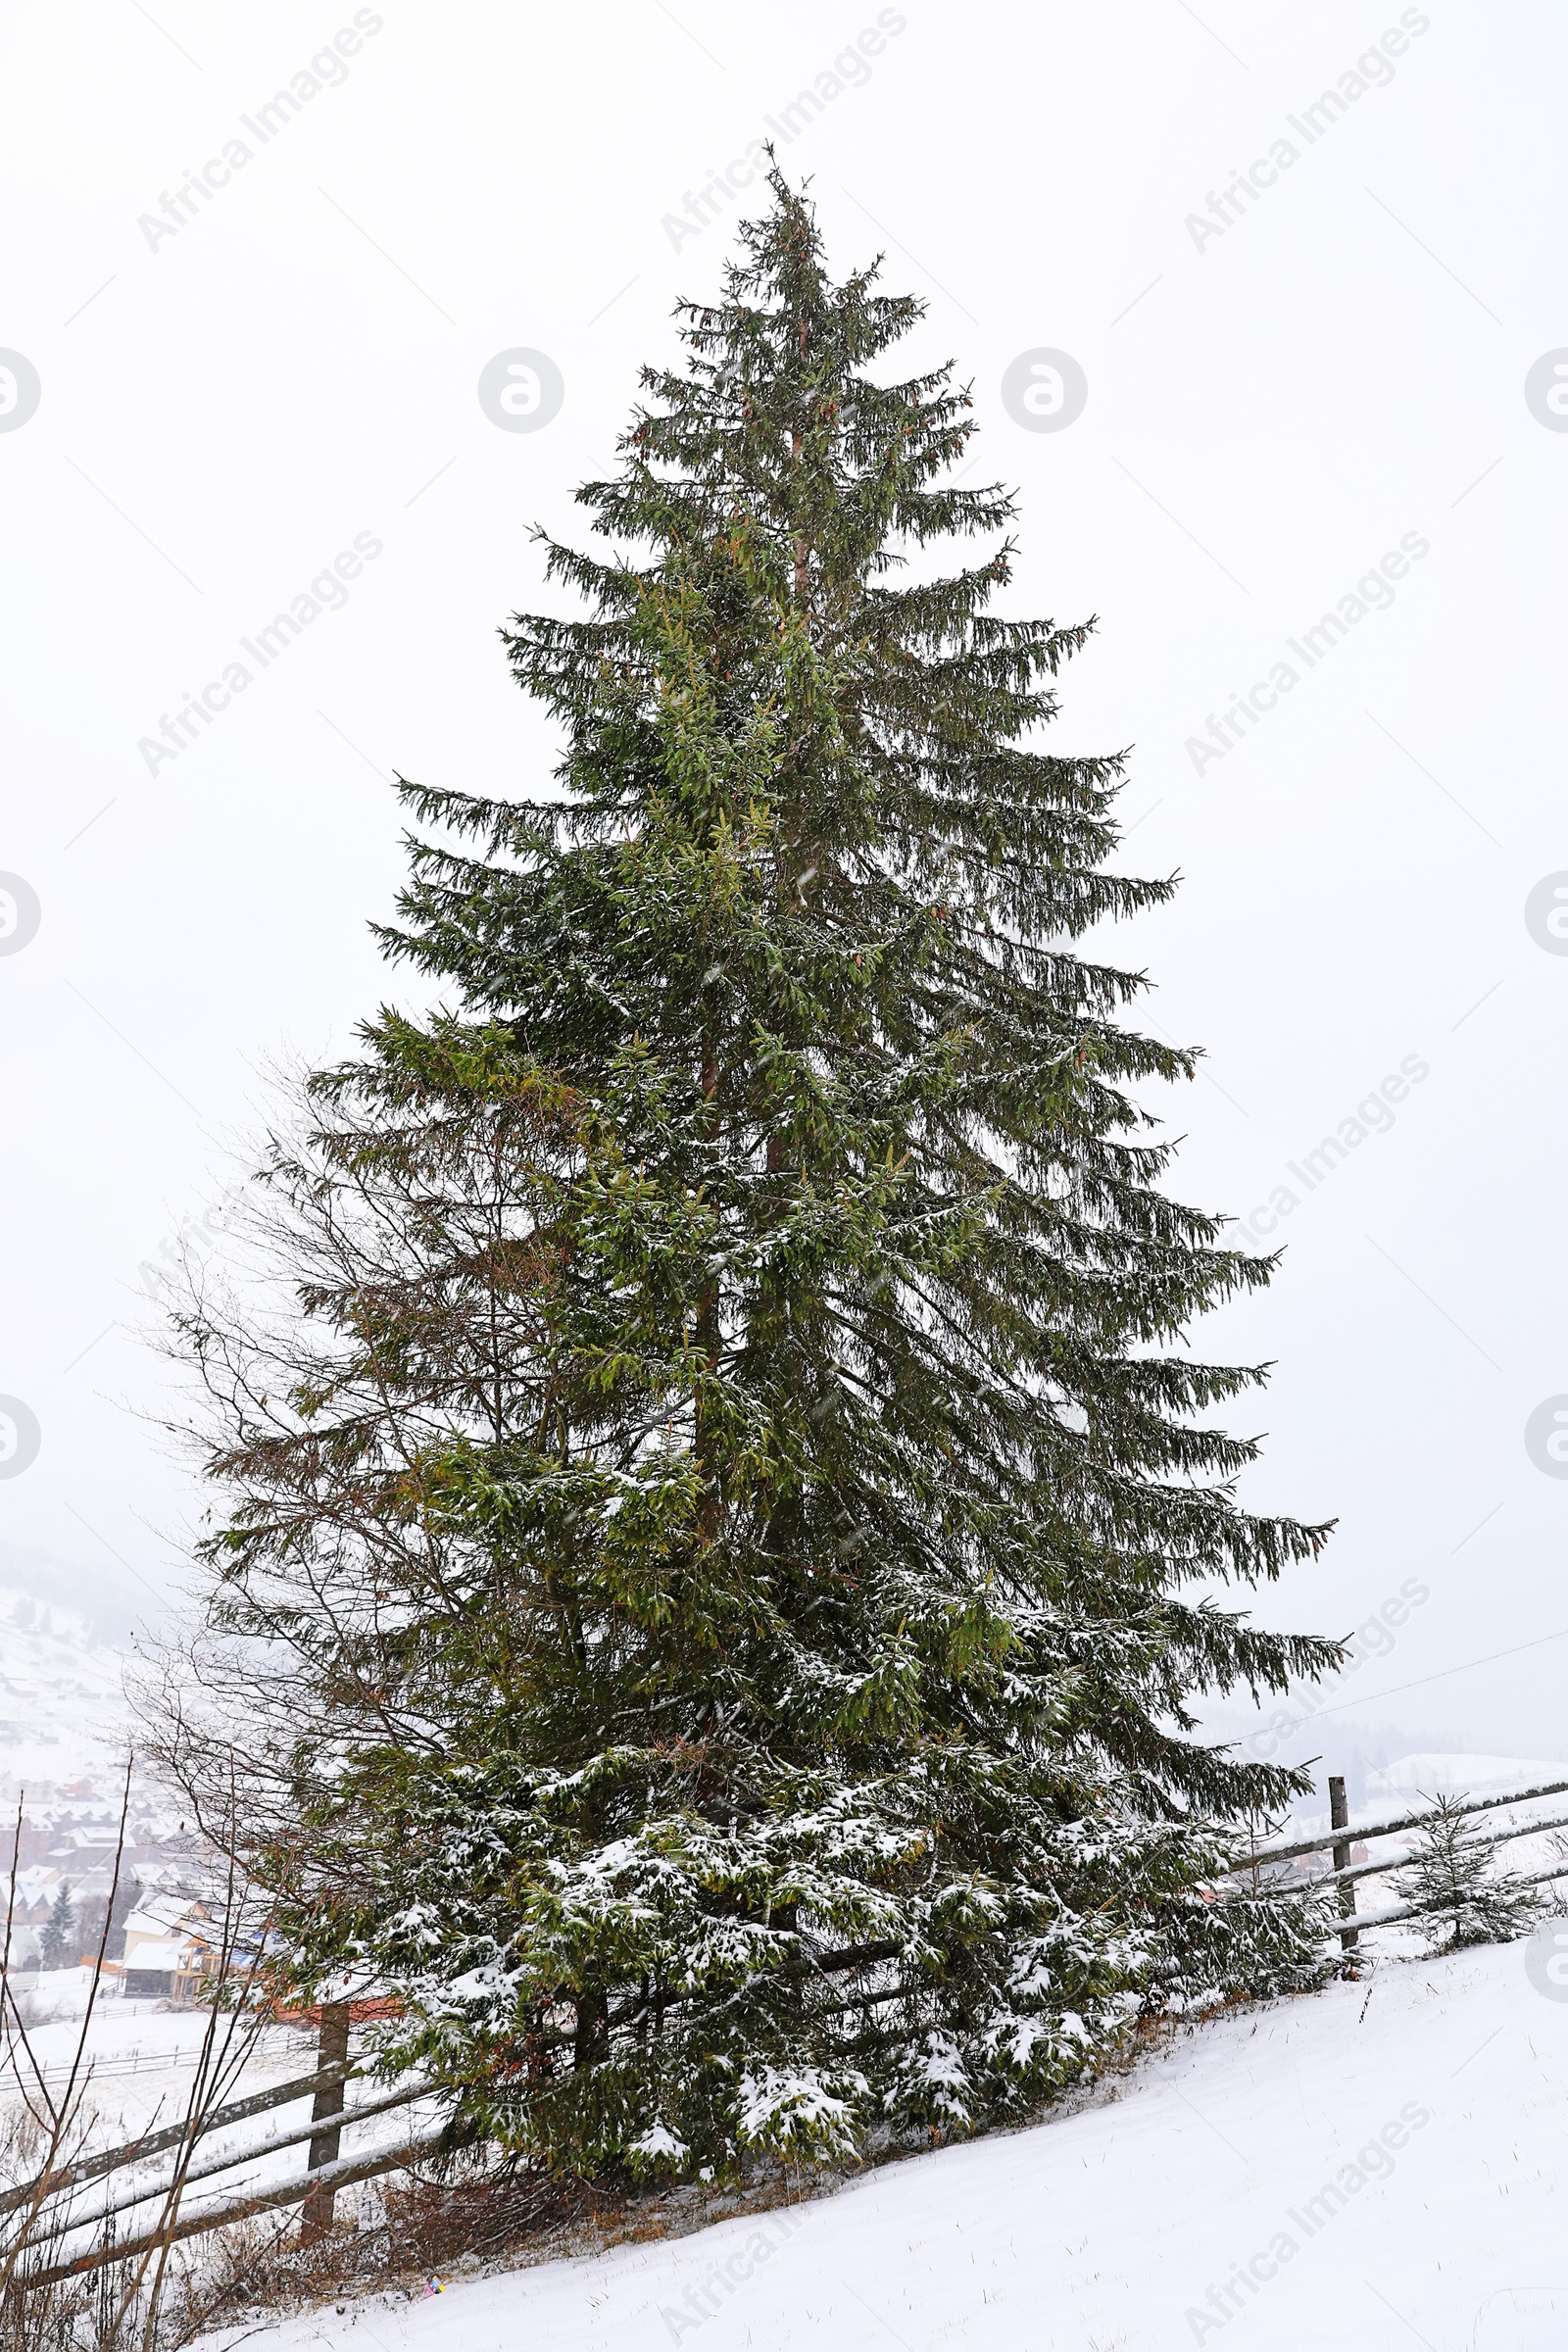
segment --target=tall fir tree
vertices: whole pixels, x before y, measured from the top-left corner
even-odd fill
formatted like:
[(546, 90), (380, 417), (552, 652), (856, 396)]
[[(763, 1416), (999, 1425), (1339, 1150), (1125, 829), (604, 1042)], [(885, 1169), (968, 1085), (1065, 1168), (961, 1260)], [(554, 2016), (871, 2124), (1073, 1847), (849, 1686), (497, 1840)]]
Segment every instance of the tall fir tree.
[[(975, 418), (947, 367), (885, 382), (877, 365), (922, 314), (864, 271), (831, 282), (810, 207), (777, 174), (717, 303), (683, 306), (684, 366), (650, 371), (617, 473), (581, 490), (604, 553), (547, 542), (547, 572), (587, 601), (586, 617), (518, 616), (505, 638), (517, 679), (562, 727), (561, 796), (521, 803), (408, 784), (415, 874), (384, 946), (449, 990), (451, 1009), (422, 1023), (384, 1010), (359, 1062), (313, 1082), (311, 1132), (273, 1150), (265, 1249), (298, 1293), (267, 1334), (204, 1297), (184, 1324), (219, 1412), (211, 1468), (235, 1502), (216, 1536), (206, 1676), (253, 1706), (245, 1755), (273, 1794), (270, 1852), (307, 1974), (351, 1959), (407, 1999), (388, 2044), (458, 2081), (472, 2124), (552, 2164), (636, 2176), (850, 2153), (874, 2132), (974, 2128), (1075, 2080), (1143, 2006), (1309, 1979), (1314, 1937), (1289, 1904), (1207, 1897), (1235, 1822), (1306, 1787), (1195, 1737), (1200, 1692), (1277, 1690), (1337, 1663), (1336, 1643), (1261, 1631), (1214, 1588), (1273, 1581), (1327, 1531), (1242, 1510), (1233, 1484), (1256, 1447), (1204, 1422), (1261, 1376), (1193, 1358), (1186, 1326), (1270, 1272), (1159, 1188), (1170, 1151), (1139, 1096), (1196, 1063), (1120, 1020), (1142, 983), (1074, 945), (1172, 890), (1111, 870), (1121, 760), (1042, 750), (1058, 669), (1089, 630), (999, 615), (1011, 541), (937, 575), (920, 551), (1006, 527), (1011, 498), (962, 481)], [(204, 1739), (187, 1705), (169, 1750), (195, 1787)]]

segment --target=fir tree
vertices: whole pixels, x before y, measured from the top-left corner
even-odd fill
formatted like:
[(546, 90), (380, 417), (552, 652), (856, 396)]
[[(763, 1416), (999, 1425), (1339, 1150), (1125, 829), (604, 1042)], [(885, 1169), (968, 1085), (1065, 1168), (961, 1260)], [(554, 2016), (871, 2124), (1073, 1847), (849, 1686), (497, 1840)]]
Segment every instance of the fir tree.
[(74, 1938), (74, 1919), (71, 1886), (64, 1881), (54, 1901), (40, 1936), (42, 1966), (48, 1970), (62, 1969), (70, 1964), (69, 1957)]
[(1272, 1581), (1327, 1531), (1242, 1510), (1233, 1484), (1256, 1448), (1203, 1421), (1261, 1378), (1186, 1352), (1186, 1325), (1270, 1272), (1159, 1188), (1169, 1152), (1140, 1096), (1196, 1061), (1121, 1022), (1142, 981), (1077, 950), (1086, 932), (1170, 895), (1111, 870), (1121, 760), (1042, 750), (1058, 670), (1089, 631), (997, 614), (1012, 542), (934, 577), (920, 550), (1006, 529), (1010, 497), (960, 482), (975, 419), (949, 368), (883, 382), (876, 367), (922, 312), (864, 272), (831, 283), (810, 210), (777, 175), (719, 302), (683, 309), (684, 367), (651, 371), (615, 475), (581, 490), (604, 555), (547, 542), (547, 572), (587, 600), (586, 617), (518, 616), (506, 636), (516, 677), (562, 726), (561, 796), (524, 803), (403, 785), (423, 834), (389, 949), (450, 991), (452, 1009), (422, 1024), (383, 1011), (360, 1061), (313, 1083), (308, 1132), (277, 1141), (256, 1242), (295, 1294), (268, 1322), (198, 1290), (183, 1328), (219, 1412), (210, 1467), (235, 1503), (213, 1541), (210, 1638), (196, 1664), (221, 1709), (178, 1708), (167, 1749), (194, 1793), (249, 1693), (244, 1754), (305, 1974), (352, 1956), (408, 2000), (390, 2044), (461, 2082), (473, 2125), (552, 2163), (637, 2175), (854, 2151), (871, 2130), (969, 2129), (1073, 2081), (1144, 2004), (1309, 1979), (1313, 1941), (1287, 1904), (1201, 1898), (1238, 1818), (1306, 1791), (1305, 1775), (1245, 1763), (1194, 1736), (1199, 1693), (1278, 1689), (1336, 1663), (1337, 1644), (1261, 1631), (1213, 1590)]
[(1437, 1915), (1426, 1924), (1436, 1950), (1451, 1950), (1479, 1944), (1511, 1940), (1529, 1932), (1545, 1908), (1542, 1899), (1516, 1874), (1492, 1860), (1495, 1838), (1486, 1837), (1450, 1796), (1433, 1798), (1434, 1811), (1417, 1831), (1414, 1857), (1391, 1878), (1396, 1899)]

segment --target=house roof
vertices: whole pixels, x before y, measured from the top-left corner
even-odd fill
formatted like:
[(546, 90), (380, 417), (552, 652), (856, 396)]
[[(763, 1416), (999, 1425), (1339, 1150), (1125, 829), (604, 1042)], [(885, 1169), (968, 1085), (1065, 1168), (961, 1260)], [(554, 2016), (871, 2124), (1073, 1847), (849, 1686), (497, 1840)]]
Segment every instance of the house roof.
[(124, 1922), (126, 1934), (157, 1935), (203, 1933), (212, 1925), (211, 1914), (201, 1902), (188, 1896), (168, 1892), (156, 1892), (142, 1896)]

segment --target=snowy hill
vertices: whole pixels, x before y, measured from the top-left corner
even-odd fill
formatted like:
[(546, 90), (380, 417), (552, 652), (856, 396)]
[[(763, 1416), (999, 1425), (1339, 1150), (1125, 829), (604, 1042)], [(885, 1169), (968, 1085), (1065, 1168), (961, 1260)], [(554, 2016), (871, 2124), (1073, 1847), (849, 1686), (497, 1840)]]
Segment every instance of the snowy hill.
[(1517, 1757), (1468, 1753), (1446, 1754), (1420, 1753), (1402, 1757), (1368, 1776), (1369, 1794), (1379, 1797), (1407, 1797), (1467, 1792), (1481, 1794), (1568, 1780), (1568, 1767), (1560, 1760), (1530, 1760)]
[(1295, 2352), (1380, 2352), (1424, 2342), (1431, 2352), (1539, 2352), (1568, 2346), (1568, 2262), (1561, 2186), (1568, 2141), (1568, 1995), (1537, 1991), (1517, 1943), (1438, 1962), (1382, 1960), (1369, 1978), (1186, 2033), (1084, 2107), (1031, 2130), (936, 2152), (885, 2168), (795, 2209), (729, 2221), (675, 2240), (637, 2243), (491, 2278), (447, 2282), (438, 2297), (376, 2301), (246, 2335), (255, 2352), (658, 2352), (696, 2340), (702, 2352), (905, 2348), (905, 2352), (1168, 2352), (1198, 2343)]
[(13, 1793), (20, 1786), (41, 1800), (71, 1788), (85, 1776), (100, 1788), (115, 1783), (117, 1758), (122, 1761), (128, 1717), (122, 1687), (122, 1651), (95, 1639), (82, 1613), (41, 1601), (23, 1591), (0, 1584), (0, 1789)]

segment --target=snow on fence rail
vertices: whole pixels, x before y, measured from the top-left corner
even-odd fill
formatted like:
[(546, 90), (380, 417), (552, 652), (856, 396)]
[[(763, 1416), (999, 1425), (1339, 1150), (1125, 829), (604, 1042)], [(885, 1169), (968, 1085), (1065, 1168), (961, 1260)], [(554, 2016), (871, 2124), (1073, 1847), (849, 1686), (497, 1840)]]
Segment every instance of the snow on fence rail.
[[(1231, 1875), (1330, 1848), (1350, 1838), (1363, 1840), (1425, 1825), (1432, 1817), (1430, 1809), (1368, 1825), (1336, 1824), (1325, 1834), (1278, 1846), (1259, 1848), (1246, 1859), (1231, 1866)], [(1568, 1793), (1568, 1779), (1501, 1794), (1472, 1799), (1452, 1807), (1455, 1813), (1468, 1814), (1528, 1801), (1544, 1796)]]
[[(15, 2275), (15, 2285), (25, 2293), (294, 2203), (307, 2205), (307, 2230), (330, 2224), (336, 2189), (408, 2167), (444, 2144), (449, 2124), (350, 2158), (339, 2158), (341, 2132), (361, 2122), (440, 2095), (440, 2086), (420, 2079), (346, 2104), (347, 2083), (366, 2075), (347, 2055), (347, 2004), (322, 2008), (317, 2067), (309, 2073), (38, 2175), (0, 2191), (0, 2216), (28, 2208), (27, 2235), (38, 2245), (58, 2248), (86, 2231), (101, 2232), (97, 2244)], [(231, 2173), (304, 2141), (310, 2143), (304, 2176), (187, 2210), (182, 2203), (187, 2186)], [(196, 2162), (197, 2143), (237, 2125), (310, 2096), (314, 2104), (309, 2122), (257, 2136)], [(115, 2235), (115, 2217), (139, 2205), (160, 2202), (166, 2209), (157, 2225), (128, 2239)], [(109, 2181), (111, 2195), (89, 2211), (73, 2211), (70, 2199), (95, 2180)], [(154, 2157), (173, 2154), (173, 2175), (138, 2182), (133, 2176)], [(122, 2173), (134, 2178), (122, 2188), (114, 2177)]]
[(21, 2282), (27, 2291), (115, 2263), (130, 2261), (173, 2243), (321, 2194), (332, 2196), (338, 2188), (406, 2168), (439, 2149), (447, 2135), (445, 2126), (420, 2139), (360, 2159), (343, 2159), (308, 2172), (306, 2178), (253, 2193), (219, 2207), (182, 2213), (136, 2237), (100, 2244), (81, 2255), (28, 2273)]
[[(1317, 1874), (1306, 1884), (1312, 1890), (1336, 1882), (1342, 1885), (1367, 1877), (1385, 1875), (1401, 1865), (1386, 1858), (1336, 1868)], [(1511, 1825), (1481, 1841), (1482, 1848), (1488, 1850), (1516, 1838), (1568, 1829), (1568, 1815), (1558, 1815), (1546, 1820)], [(1567, 1865), (1555, 1875), (1568, 1875)], [(1353, 1834), (1359, 1839), (1367, 1833), (1358, 1831)]]
[[(1418, 1903), (1408, 1903), (1375, 1913), (1351, 1914), (1337, 1921), (1333, 1932), (1342, 1936), (1368, 1928), (1386, 1925), (1453, 1908), (1451, 1898), (1440, 1896)], [(1519, 1876), (1512, 1884), (1524, 1887), (1568, 1878), (1568, 1857), (1544, 1870)]]
[[(97, 2057), (94, 2062), (94, 2079), (99, 2080), (172, 2071), (171, 2056), (165, 2051), (136, 2049), (126, 2053)], [(69, 2080), (70, 2070), (68, 2065), (42, 2069), (39, 2078), (45, 2086), (57, 2086)]]
[[(312, 2075), (291, 2080), (217, 2108), (196, 2124), (196, 2136), (203, 2136), (342, 2082), (364, 2071), (343, 2060), (320, 2068)], [(191, 2134), (191, 2127), (184, 2122), (148, 2132), (125, 2146), (105, 2150), (65, 2165), (49, 2180), (45, 2192), (50, 2197), (128, 2165), (139, 2163), (183, 2143)], [(0, 2193), (0, 2216), (26, 2204), (44, 2182), (45, 2176), (36, 2176)]]
[[(288, 2148), (322, 2136), (322, 2120), (315, 2117), (305, 2124), (250, 2142), (240, 2148), (186, 2167), (182, 2176), (185, 2186), (216, 2177)], [(437, 2086), (420, 2082), (339, 2110), (329, 2120), (332, 2132), (436, 2094)], [(125, 2189), (113, 2200), (85, 2213), (73, 2213), (61, 2226), (72, 2230), (97, 2227), (110, 2218), (136, 2205), (165, 2198), (171, 2184), (163, 2180)], [(141, 2159), (132, 2151), (115, 2151), (121, 2161), (117, 2169), (132, 2169)], [(319, 2186), (322, 2166), (304, 2186)], [(45, 2195), (58, 2195), (60, 2191), (51, 2189)]]
[[(1362, 1930), (1395, 1924), (1457, 1907), (1449, 1896), (1438, 1896), (1365, 1913), (1356, 1912), (1350, 1883), (1367, 1877), (1382, 1876), (1400, 1866), (1393, 1860), (1350, 1862), (1351, 1841), (1365, 1841), (1428, 1826), (1436, 1816), (1433, 1807), (1368, 1825), (1349, 1824), (1343, 1778), (1330, 1777), (1331, 1826), (1326, 1834), (1255, 1850), (1229, 1868), (1229, 1877), (1257, 1872), (1269, 1866), (1323, 1851), (1332, 1853), (1331, 1868), (1285, 1891), (1306, 1894), (1334, 1885), (1341, 1912), (1330, 1932), (1348, 1952)], [(1449, 1804), (1449, 1817), (1463, 1817), (1568, 1793), (1568, 1779)], [(1509, 1825), (1482, 1842), (1480, 1850), (1488, 1851), (1513, 1838), (1568, 1829), (1568, 1815)], [(1568, 1878), (1567, 1855), (1552, 1866), (1519, 1877), (1514, 1883), (1523, 1888)]]

